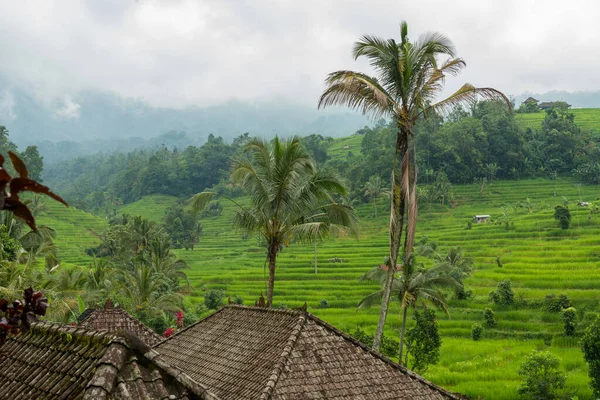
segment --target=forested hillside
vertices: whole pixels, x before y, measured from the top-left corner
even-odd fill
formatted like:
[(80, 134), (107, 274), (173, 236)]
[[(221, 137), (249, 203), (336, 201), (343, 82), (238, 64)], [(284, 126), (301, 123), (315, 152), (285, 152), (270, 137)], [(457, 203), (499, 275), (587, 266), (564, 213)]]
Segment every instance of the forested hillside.
[[(523, 114), (510, 114), (498, 104), (483, 101), (471, 110), (456, 109), (444, 119), (440, 116), (432, 115), (418, 123), (416, 130), (417, 163), (421, 172), (421, 183), (443, 186), (445, 181), (452, 183), (478, 183), (483, 185), (496, 179), (518, 179), (536, 177), (572, 176), (584, 183), (596, 183), (600, 174), (600, 150), (597, 137), (592, 130), (578, 125), (576, 114), (567, 109), (555, 109), (537, 114), (541, 120), (537, 127), (523, 128), (519, 122)], [(162, 194), (185, 198), (221, 183), (219, 190), (233, 190), (227, 186), (230, 159), (251, 136), (244, 134), (229, 143), (220, 137), (210, 135), (205, 145), (171, 149), (167, 148), (82, 157), (47, 166), (44, 172), (44, 180), (80, 208), (105, 214), (120, 205), (129, 203), (151, 194)], [(372, 127), (367, 127), (346, 138), (336, 139), (319, 135), (306, 136), (301, 140), (320, 166), (336, 171), (349, 185), (351, 200), (368, 201), (363, 189), (366, 182), (376, 177), (384, 182), (389, 181), (388, 165), (392, 156), (395, 131), (394, 125), (381, 121)], [(423, 196), (436, 196), (433, 192)]]

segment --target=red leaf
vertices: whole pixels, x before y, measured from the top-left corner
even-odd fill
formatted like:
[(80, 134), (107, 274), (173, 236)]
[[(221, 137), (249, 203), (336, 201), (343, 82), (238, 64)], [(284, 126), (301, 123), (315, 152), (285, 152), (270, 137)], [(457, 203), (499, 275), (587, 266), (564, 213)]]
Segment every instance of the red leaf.
[[(35, 231), (36, 227), (34, 218), (30, 211), (24, 204), (19, 201), (14, 202), (14, 200), (9, 204), (11, 205), (6, 205), (5, 208), (11, 211), (16, 216), (25, 220), (25, 221), (31, 229)], [(8, 200), (7, 203), (8, 204)]]
[(12, 163), (15, 169), (21, 178), (28, 178), (28, 172), (26, 166), (22, 160), (14, 153), (10, 151), (8, 153), (10, 157)]
[(0, 167), (0, 184), (4, 185), (12, 180), (11, 179), (11, 178), (7, 171), (4, 168)]
[(50, 197), (60, 202), (66, 206), (68, 205), (61, 197), (52, 192), (51, 192), (49, 188), (33, 180), (25, 178), (14, 178), (10, 183), (10, 189), (11, 195), (21, 193), (19, 192), (28, 191), (45, 194)]
[(33, 313), (42, 316), (44, 316), (49, 305), (47, 300), (46, 298), (42, 298), (35, 302), (33, 306)]
[(33, 295), (34, 293), (34, 291), (32, 287), (28, 287), (30, 288), (24, 290), (24, 299), (26, 303), (30, 303)]

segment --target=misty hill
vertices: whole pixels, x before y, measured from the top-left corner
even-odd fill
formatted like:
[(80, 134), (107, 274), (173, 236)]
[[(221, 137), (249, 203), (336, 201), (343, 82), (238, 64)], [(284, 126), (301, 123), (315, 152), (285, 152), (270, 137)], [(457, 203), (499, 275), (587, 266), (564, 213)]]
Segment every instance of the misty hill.
[(272, 136), (277, 133), (283, 136), (295, 134), (302, 135), (316, 133), (336, 137), (348, 135), (365, 126), (369, 122), (365, 117), (347, 110), (317, 110), (316, 105), (312, 107), (277, 101), (265, 103), (247, 103), (239, 101), (230, 101), (224, 104), (202, 108), (194, 107), (179, 109), (155, 108), (140, 100), (123, 98), (115, 94), (93, 91), (84, 92), (58, 100), (40, 101), (28, 90), (18, 87), (11, 87), (0, 80), (0, 125), (7, 126), (15, 143), (20, 146), (37, 144), (48, 160), (53, 161), (49, 152), (57, 148), (69, 149), (82, 155), (100, 151), (128, 150), (141, 147), (152, 147), (163, 144), (183, 145), (204, 143), (210, 133), (228, 140), (246, 132), (256, 135)]

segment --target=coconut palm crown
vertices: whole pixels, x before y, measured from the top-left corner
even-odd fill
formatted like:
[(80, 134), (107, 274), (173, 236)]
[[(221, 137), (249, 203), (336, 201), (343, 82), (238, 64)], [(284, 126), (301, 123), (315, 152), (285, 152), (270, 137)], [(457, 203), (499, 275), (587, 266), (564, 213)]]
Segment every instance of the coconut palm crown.
[[(250, 198), (250, 203), (247, 207), (229, 198), (237, 206), (233, 219), (233, 224), (245, 233), (259, 233), (266, 244), (269, 273), (267, 292), (267, 307), (272, 306), (277, 255), (283, 247), (295, 241), (313, 242), (333, 233), (342, 233), (355, 232), (356, 218), (351, 207), (336, 201), (334, 195), (346, 195), (346, 189), (338, 178), (328, 172), (318, 171), (315, 164), (297, 138), (283, 141), (276, 137), (271, 143), (258, 139), (252, 139), (245, 146), (243, 155), (234, 159), (231, 180), (241, 186)], [(205, 207), (215, 194), (211, 192), (203, 192), (194, 196), (191, 201), (192, 207), (197, 213)]]
[[(413, 128), (420, 118), (425, 118), (431, 113), (446, 113), (458, 105), (473, 103), (481, 99), (500, 100), (510, 108), (510, 101), (500, 92), (491, 88), (479, 88), (467, 83), (444, 100), (437, 100), (444, 88), (446, 77), (458, 75), (466, 65), (464, 60), (457, 57), (453, 44), (448, 38), (437, 32), (424, 33), (417, 41), (409, 41), (407, 22), (402, 22), (400, 26), (400, 41), (365, 35), (353, 46), (353, 58), (366, 58), (375, 72), (375, 77), (356, 71), (343, 70), (330, 73), (326, 79), (326, 88), (319, 100), (319, 108), (334, 105), (344, 105), (369, 115), (375, 120), (385, 116), (396, 122), (398, 129), (391, 179), (392, 187), (390, 226), (390, 265), (396, 265), (405, 221), (405, 207), (407, 215), (404, 247), (405, 263), (411, 255), (417, 218), (416, 170)], [(395, 270), (391, 268), (388, 272), (382, 296), (382, 304), (373, 346), (378, 351), (383, 332)], [(412, 151), (408, 149), (412, 140)]]

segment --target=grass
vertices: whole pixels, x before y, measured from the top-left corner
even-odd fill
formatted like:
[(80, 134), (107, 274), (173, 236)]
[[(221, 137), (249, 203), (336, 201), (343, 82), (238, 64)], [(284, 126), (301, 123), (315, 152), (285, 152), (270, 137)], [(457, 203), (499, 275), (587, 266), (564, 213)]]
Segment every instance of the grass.
[[(514, 399), (520, 382), (517, 371), (524, 357), (535, 349), (547, 349), (562, 358), (561, 366), (567, 375), (567, 390), (582, 399), (591, 399), (586, 368), (577, 340), (562, 337), (562, 323), (559, 315), (542, 311), (540, 306), (546, 294), (567, 293), (581, 317), (600, 310), (600, 250), (597, 246), (600, 229), (600, 215), (590, 216), (588, 209), (574, 205), (580, 199), (574, 181), (562, 178), (556, 181), (558, 196), (553, 197), (553, 182), (541, 179), (516, 181), (495, 181), (489, 185), (481, 200), (476, 185), (455, 185), (453, 207), (421, 204), (417, 240), (425, 235), (437, 242), (442, 253), (452, 246), (461, 246), (475, 261), (475, 274), (465, 282), (475, 295), (468, 301), (450, 300), (451, 315), (437, 314), (443, 341), (440, 363), (424, 373), (425, 377), (451, 390), (477, 398)], [(364, 272), (382, 262), (387, 252), (387, 234), (386, 201), (381, 200), (379, 218), (373, 218), (371, 204), (356, 209), (361, 219), (361, 239), (339, 238), (318, 244), (318, 273), (314, 274), (314, 245), (298, 243), (284, 249), (278, 260), (274, 306), (297, 307), (307, 302), (309, 311), (348, 333), (359, 327), (369, 332), (375, 331), (378, 308), (357, 311), (356, 306), (363, 296), (377, 289), (377, 285), (357, 281)], [(202, 219), (204, 236), (193, 251), (177, 250), (178, 255), (192, 266), (188, 273), (193, 288), (185, 300), (190, 307), (202, 303), (205, 288), (221, 288), (231, 297), (240, 296), (248, 306), (266, 291), (264, 270), (265, 252), (256, 237), (244, 238), (230, 227), (233, 208), (228, 201), (221, 201), (224, 207), (222, 216)], [(56, 229), (62, 257), (70, 263), (89, 264), (84, 249), (97, 242), (97, 235), (106, 225), (105, 221), (77, 210), (53, 206), (42, 221)], [(167, 196), (149, 196), (120, 210), (158, 220), (177, 198)], [(488, 294), (503, 279), (511, 279), (519, 305), (510, 307), (493, 306), (488, 300)], [(474, 214), (491, 214), (494, 219), (507, 208), (513, 213), (513, 223), (509, 228), (491, 223), (473, 225), (471, 229), (465, 229)], [(469, 338), (473, 322), (484, 323), (483, 309), (493, 307), (498, 327), (485, 329), (482, 341), (474, 342)], [(563, 195), (567, 198), (573, 218), (571, 229), (561, 230), (553, 217), (553, 206), (563, 202)], [(396, 338), (399, 326), (399, 307), (393, 303), (385, 334)], [(593, 201), (600, 197), (600, 188), (593, 186), (581, 186), (582, 201)], [(527, 197), (533, 204), (531, 212), (523, 205)], [(332, 257), (344, 258), (344, 263), (327, 262)], [(328, 308), (320, 308), (323, 299), (328, 301)], [(333, 146), (343, 147), (345, 141), (339, 140)], [(502, 260), (502, 269), (495, 263), (498, 256)]]

